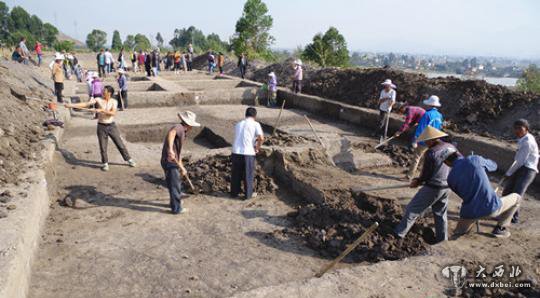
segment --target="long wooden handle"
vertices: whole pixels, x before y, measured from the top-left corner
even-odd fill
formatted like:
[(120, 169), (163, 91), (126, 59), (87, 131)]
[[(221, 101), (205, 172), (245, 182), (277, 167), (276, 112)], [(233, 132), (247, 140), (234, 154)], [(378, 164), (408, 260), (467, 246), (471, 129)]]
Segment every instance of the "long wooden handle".
[(399, 184), (383, 186), (378, 186), (370, 187), (359, 189), (353, 189), (353, 191), (359, 192), (374, 191), (379, 190), (396, 189), (401, 188), (405, 188), (410, 186), (410, 183), (406, 183), (402, 184)]
[(272, 136), (274, 136), (276, 132), (278, 126), (280, 122), (282, 114), (285, 104), (286, 100), (283, 100), (282, 104), (278, 117), (274, 126), (273, 133), (272, 131)]
[(194, 186), (191, 181), (189, 177), (187, 176), (189, 175), (185, 175), (184, 177), (188, 183), (190, 187), (194, 194), (197, 194), (198, 193), (194, 187)]
[(380, 143), (376, 146), (373, 148), (377, 149), (383, 145), (388, 143), (389, 142), (393, 139), (397, 137), (395, 136), (393, 136), (389, 138)]
[(88, 108), (74, 107), (68, 107), (71, 109), (85, 110), (86, 111), (96, 112), (96, 110), (92, 108)]
[(323, 147), (326, 147), (322, 140), (316, 132), (311, 122), (307, 116), (308, 115), (304, 115), (304, 117), (307, 121), (313, 133)]
[(323, 276), (325, 273), (331, 269), (351, 252), (372, 232), (379, 226), (378, 222), (375, 222), (352, 244), (348, 246), (346, 250), (344, 251), (335, 259), (329, 264), (324, 267), (320, 272), (315, 275), (315, 277), (319, 278)]

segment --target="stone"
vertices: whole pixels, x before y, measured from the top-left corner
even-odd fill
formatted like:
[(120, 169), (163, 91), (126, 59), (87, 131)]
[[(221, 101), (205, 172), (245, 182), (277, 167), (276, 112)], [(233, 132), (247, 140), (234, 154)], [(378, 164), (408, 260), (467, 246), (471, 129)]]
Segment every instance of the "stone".
[(4, 218), (8, 216), (8, 214), (5, 210), (1, 209), (0, 210), (0, 218)]
[(12, 205), (8, 205), (6, 208), (9, 210), (13, 210), (17, 208), (16, 205), (10, 204)]

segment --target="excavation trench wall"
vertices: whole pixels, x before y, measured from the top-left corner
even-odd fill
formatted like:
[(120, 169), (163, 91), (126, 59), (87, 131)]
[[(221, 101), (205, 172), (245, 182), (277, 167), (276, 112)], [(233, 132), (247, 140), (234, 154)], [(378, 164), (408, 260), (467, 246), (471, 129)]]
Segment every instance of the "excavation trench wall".
[[(311, 113), (334, 119), (348, 122), (352, 124), (373, 129), (377, 129), (378, 123), (378, 111), (371, 109), (350, 105), (316, 96), (301, 94), (296, 94), (284, 88), (279, 88), (278, 93), (278, 101), (286, 100), (286, 108), (295, 108), (307, 111)], [(473, 153), (494, 160), (498, 165), (498, 171), (502, 173), (513, 164), (516, 147), (515, 145), (489, 138), (473, 134), (462, 134), (449, 132), (453, 142), (457, 142), (459, 150), (466, 155)], [(401, 118), (396, 115), (392, 115), (389, 124), (389, 132), (397, 131), (403, 122)], [(263, 84), (251, 81), (245, 81), (245, 85), (260, 86)], [(533, 183), (535, 187), (540, 187), (540, 176), (538, 176)], [(403, 137), (410, 138), (410, 133)]]

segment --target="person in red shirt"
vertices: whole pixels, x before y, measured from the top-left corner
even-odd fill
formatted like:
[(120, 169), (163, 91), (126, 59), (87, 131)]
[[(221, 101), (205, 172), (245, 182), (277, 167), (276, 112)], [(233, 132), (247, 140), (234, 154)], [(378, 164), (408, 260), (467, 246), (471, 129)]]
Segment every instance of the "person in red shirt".
[(40, 67), (42, 62), (42, 44), (38, 41), (36, 41), (34, 49), (37, 55), (38, 61), (38, 67)]
[(415, 125), (419, 123), (420, 120), (425, 113), (425, 111), (423, 108), (416, 106), (410, 106), (407, 102), (397, 103), (398, 108), (397, 112), (405, 115), (405, 120), (400, 128), (394, 135), (394, 137), (398, 137), (405, 132)]

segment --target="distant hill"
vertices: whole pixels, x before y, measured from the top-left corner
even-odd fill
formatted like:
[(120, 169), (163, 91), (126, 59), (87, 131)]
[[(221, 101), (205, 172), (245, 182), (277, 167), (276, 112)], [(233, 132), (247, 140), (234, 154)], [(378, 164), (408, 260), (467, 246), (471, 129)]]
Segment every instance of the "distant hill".
[(62, 32), (60, 32), (57, 34), (57, 38), (59, 41), (68, 40), (74, 42), (76, 48), (86, 48), (86, 45), (82, 41), (75, 39), (70, 36), (69, 36)]

